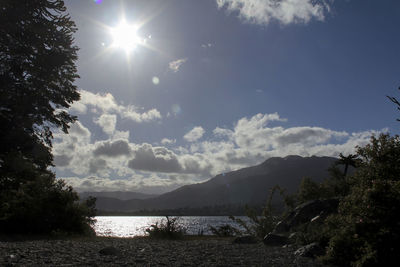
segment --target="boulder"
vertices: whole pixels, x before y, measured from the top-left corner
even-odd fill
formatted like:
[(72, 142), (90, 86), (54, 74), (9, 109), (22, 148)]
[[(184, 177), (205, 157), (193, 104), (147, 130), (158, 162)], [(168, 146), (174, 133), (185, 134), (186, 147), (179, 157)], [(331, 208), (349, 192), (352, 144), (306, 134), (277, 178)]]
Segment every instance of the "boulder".
[(314, 219), (315, 220), (319, 220), (324, 219), (330, 214), (336, 212), (339, 204), (339, 199), (335, 198), (330, 199), (309, 201), (298, 206), (291, 212), (282, 221), (278, 223), (273, 232), (274, 234), (285, 233), (302, 224), (307, 223)]
[(253, 236), (249, 235), (245, 235), (247, 236), (242, 236), (236, 237), (233, 241), (233, 243), (238, 244), (253, 244), (258, 242), (257, 238)]
[(285, 221), (279, 221), (276, 225), (273, 231), (273, 233), (284, 233), (290, 230), (287, 225)]
[(282, 246), (288, 243), (288, 239), (286, 236), (272, 233), (269, 233), (264, 237), (263, 242), (266, 246)]

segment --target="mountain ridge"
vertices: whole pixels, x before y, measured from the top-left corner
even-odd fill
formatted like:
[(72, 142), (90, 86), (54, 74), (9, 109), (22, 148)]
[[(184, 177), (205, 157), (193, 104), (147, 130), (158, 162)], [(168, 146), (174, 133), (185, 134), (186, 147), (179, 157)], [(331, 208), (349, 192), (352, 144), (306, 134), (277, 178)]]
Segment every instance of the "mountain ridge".
[(258, 165), (248, 167), (222, 174), (219, 174), (204, 182), (183, 186), (171, 191), (152, 198), (142, 199), (134, 199), (117, 201), (103, 198), (99, 199), (97, 205), (97, 209), (104, 211), (133, 212), (141, 210), (154, 210), (188, 208), (198, 208), (206, 206), (226, 205), (260, 204), (265, 202), (268, 196), (270, 188), (276, 185), (286, 189), (286, 192), (293, 193), (297, 190), (302, 178), (307, 177), (311, 178), (316, 181), (321, 181), (328, 176), (328, 168), (332, 166), (337, 159), (332, 157), (304, 157), (293, 155), (282, 158), (278, 157), (270, 158)]
[(121, 200), (141, 199), (145, 199), (157, 197), (159, 195), (155, 194), (147, 194), (138, 192), (128, 191), (102, 191), (96, 192), (84, 191), (86, 192), (82, 192), (78, 193), (79, 197), (84, 199), (90, 196), (96, 197), (99, 198), (99, 197), (106, 198), (113, 198)]

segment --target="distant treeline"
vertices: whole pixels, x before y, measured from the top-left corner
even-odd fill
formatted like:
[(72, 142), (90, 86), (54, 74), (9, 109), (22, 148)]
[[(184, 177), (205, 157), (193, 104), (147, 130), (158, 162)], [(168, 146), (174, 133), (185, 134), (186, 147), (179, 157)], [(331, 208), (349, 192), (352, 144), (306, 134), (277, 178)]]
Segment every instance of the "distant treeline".
[(206, 206), (197, 208), (192, 208), (188, 207), (175, 209), (155, 210), (142, 210), (131, 212), (105, 211), (98, 210), (96, 214), (98, 216), (163, 216), (167, 215), (174, 216), (228, 216), (232, 215), (237, 216), (246, 216), (246, 207), (250, 207), (256, 210), (261, 212), (262, 208), (262, 205), (253, 205), (249, 206), (243, 205), (231, 205)]

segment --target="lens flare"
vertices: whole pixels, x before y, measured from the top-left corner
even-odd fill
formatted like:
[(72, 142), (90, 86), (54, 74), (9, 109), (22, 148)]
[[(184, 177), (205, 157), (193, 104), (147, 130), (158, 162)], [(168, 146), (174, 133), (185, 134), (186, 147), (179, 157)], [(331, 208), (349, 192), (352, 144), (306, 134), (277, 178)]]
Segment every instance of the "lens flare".
[(160, 81), (158, 77), (154, 76), (152, 79), (153, 84), (158, 85)]

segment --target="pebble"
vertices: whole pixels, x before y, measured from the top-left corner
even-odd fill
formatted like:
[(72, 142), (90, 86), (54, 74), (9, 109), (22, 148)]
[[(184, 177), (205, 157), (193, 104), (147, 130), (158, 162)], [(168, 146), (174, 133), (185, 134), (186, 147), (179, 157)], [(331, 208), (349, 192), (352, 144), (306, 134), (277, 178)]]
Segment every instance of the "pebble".
[[(64, 240), (40, 240), (17, 242), (0, 242), (0, 266), (301, 266), (314, 267), (323, 265), (311, 259), (301, 259), (301, 264), (294, 254), (297, 248), (267, 247), (260, 242), (253, 244), (234, 244), (230, 238), (206, 238), (179, 240), (158, 240), (147, 238), (96, 238)], [(106, 249), (110, 254), (101, 254), (102, 249)]]

